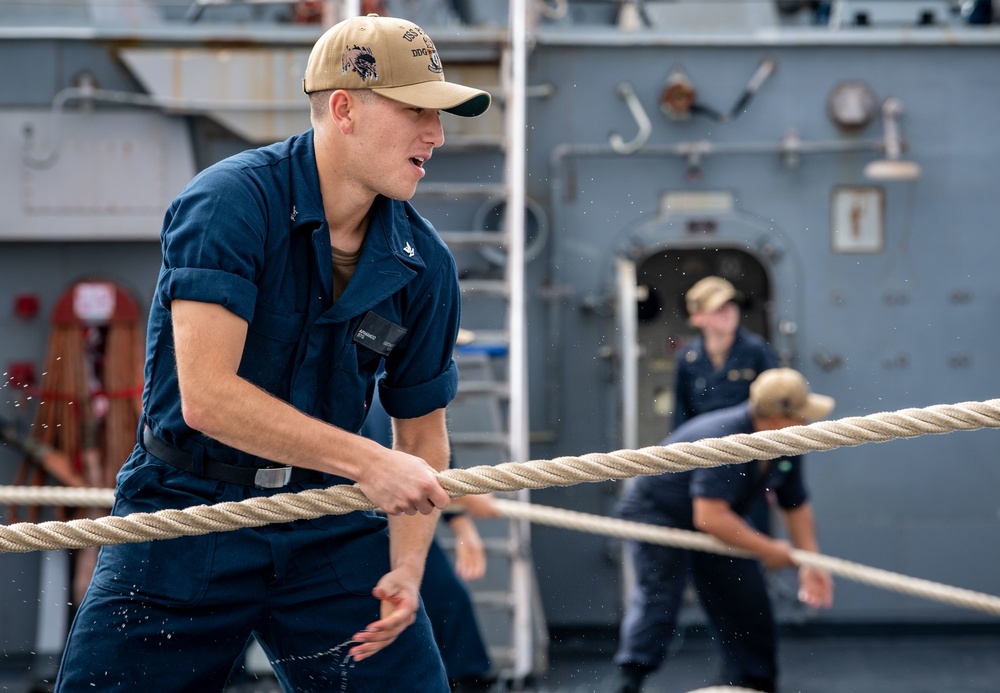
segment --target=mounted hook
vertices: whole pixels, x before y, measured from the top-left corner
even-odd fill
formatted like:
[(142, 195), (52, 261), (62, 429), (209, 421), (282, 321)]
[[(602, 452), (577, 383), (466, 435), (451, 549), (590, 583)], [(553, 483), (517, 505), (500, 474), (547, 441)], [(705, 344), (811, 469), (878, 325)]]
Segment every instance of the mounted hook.
[(618, 153), (625, 155), (634, 153), (645, 145), (651, 133), (652, 128), (651, 122), (638, 99), (632, 85), (627, 82), (621, 82), (616, 89), (617, 95), (625, 101), (639, 129), (637, 134), (633, 140), (627, 142), (617, 133), (612, 133), (609, 137), (609, 142), (612, 148)]

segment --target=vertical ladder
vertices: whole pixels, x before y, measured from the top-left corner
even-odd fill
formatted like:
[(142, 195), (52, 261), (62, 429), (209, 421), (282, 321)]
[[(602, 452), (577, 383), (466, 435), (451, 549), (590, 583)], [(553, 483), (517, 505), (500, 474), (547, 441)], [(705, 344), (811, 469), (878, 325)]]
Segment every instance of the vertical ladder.
[[(509, 29), (500, 41), (497, 73), (501, 89), (493, 89), (494, 107), (502, 112), (495, 143), (503, 159), (503, 181), (468, 182), (468, 173), (478, 169), (474, 158), (458, 168), (465, 180), (452, 182), (424, 181), (417, 188), (417, 208), (434, 223), (458, 259), (486, 248), (504, 248), (507, 257), (501, 266), (461, 276), (463, 327), (475, 334), (473, 343), (455, 349), (460, 372), (459, 395), (448, 411), (455, 466), (465, 467), (529, 459), (525, 303), (525, 185), (526, 39), (528, 15), (527, 0), (509, 0)], [(489, 553), (487, 576), (469, 587), (497, 675), (516, 683), (543, 672), (547, 666), (548, 636), (532, 557), (530, 523), (522, 520), (476, 521)], [(504, 218), (498, 230), (448, 230), (460, 215), (445, 209), (458, 210), (472, 202), (482, 205), (496, 204)], [(481, 158), (489, 138), (450, 135), (447, 130), (442, 153), (459, 157), (461, 149)], [(497, 495), (528, 502), (529, 490)], [(440, 219), (424, 201), (438, 197)], [(455, 544), (445, 531), (439, 539), (446, 548)], [(458, 80), (452, 63), (446, 61), (449, 78)]]

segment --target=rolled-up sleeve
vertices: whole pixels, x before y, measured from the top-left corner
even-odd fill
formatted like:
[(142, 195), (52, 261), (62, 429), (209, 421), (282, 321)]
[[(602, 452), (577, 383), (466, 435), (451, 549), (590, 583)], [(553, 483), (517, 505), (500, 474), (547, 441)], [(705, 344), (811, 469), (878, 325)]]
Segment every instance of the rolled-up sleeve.
[(192, 268), (167, 269), (163, 279), (160, 299), (167, 308), (170, 302), (177, 299), (219, 304), (248, 322), (252, 321), (257, 295), (257, 286), (240, 276), (220, 270)]
[(785, 509), (793, 509), (809, 501), (804, 477), (803, 456), (796, 456), (788, 459), (793, 466), (780, 485), (774, 490), (779, 506)]
[(405, 387), (388, 387), (385, 378), (380, 380), (379, 395), (387, 412), (395, 418), (415, 418), (447, 406), (457, 394), (458, 380), (458, 370), (455, 361), (451, 360), (446, 370), (435, 378), (416, 385)]

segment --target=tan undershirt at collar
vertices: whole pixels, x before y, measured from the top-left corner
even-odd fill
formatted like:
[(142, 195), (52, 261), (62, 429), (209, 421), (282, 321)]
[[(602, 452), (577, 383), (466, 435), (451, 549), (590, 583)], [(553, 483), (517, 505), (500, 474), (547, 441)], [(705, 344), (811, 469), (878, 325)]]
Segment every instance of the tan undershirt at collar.
[(334, 286), (333, 291), (335, 303), (343, 293), (352, 277), (363, 249), (363, 244), (357, 251), (350, 253), (346, 253), (335, 248), (332, 248), (332, 257), (334, 280)]

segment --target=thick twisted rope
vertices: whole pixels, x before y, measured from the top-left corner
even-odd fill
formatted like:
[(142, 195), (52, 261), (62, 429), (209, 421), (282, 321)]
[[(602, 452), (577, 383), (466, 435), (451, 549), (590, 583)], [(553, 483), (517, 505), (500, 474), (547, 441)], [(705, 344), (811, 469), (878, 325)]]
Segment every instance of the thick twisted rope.
[[(594, 515), (557, 508), (498, 499), (496, 503), (503, 516), (556, 527), (624, 539), (732, 556), (752, 557), (750, 553), (728, 546), (708, 534)], [(792, 558), (800, 566), (813, 567), (844, 578), (889, 590), (942, 602), (995, 615), (1000, 615), (1000, 597), (993, 596), (871, 567), (845, 560), (807, 551), (792, 549)]]
[(592, 453), (577, 457), (560, 457), (552, 460), (501, 464), (496, 466), (449, 470), (447, 483), (441, 482), (449, 492), (457, 491), (458, 495), (562, 486), (668, 472), (678, 472), (790, 455), (902, 438), (964, 430), (1000, 427), (1000, 398), (983, 402), (970, 402), (854, 417), (750, 434), (740, 434), (691, 442), (604, 453)]
[[(725, 555), (746, 556), (750, 554), (731, 547), (703, 533), (621, 520), (557, 508), (500, 499), (495, 499), (498, 510), (506, 517), (554, 527), (623, 539), (628, 539)], [(1000, 598), (939, 583), (911, 577), (816, 553), (793, 550), (792, 555), (799, 565), (815, 567), (850, 580), (897, 592), (943, 602), (1000, 616)], [(59, 487), (20, 487), (0, 486), (0, 503), (53, 504), (98, 507), (111, 507), (114, 493), (109, 489), (86, 489)]]
[[(752, 434), (742, 434), (673, 445), (525, 462), (447, 470), (438, 474), (439, 482), (452, 497), (498, 491), (545, 488), (709, 467), (855, 445), (930, 434), (1000, 427), (1000, 399), (983, 402), (970, 402), (841, 419)], [(23, 552), (47, 549), (78, 548), (203, 534), (375, 508), (357, 486), (342, 485), (332, 487), (217, 504), (114, 517), (34, 524), (22, 523), (0, 528), (0, 552)]]
[(0, 486), (0, 504), (5, 505), (49, 506), (111, 508), (114, 501), (114, 490), (109, 488), (88, 488), (61, 486), (32, 486), (16, 485), (14, 486)]

